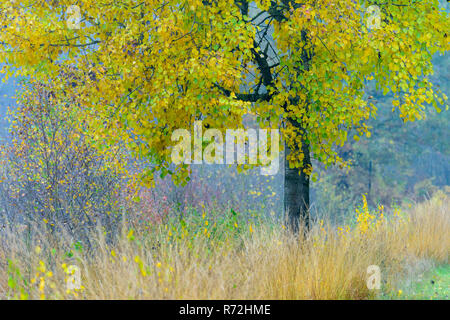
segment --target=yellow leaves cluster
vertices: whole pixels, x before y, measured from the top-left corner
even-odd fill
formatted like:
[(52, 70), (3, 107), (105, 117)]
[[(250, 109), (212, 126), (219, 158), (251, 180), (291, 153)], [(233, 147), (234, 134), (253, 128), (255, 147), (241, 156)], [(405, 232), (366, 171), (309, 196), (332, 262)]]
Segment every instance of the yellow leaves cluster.
[(367, 234), (374, 230), (377, 230), (385, 220), (384, 213), (384, 208), (381, 204), (378, 208), (378, 211), (372, 212), (369, 210), (366, 195), (362, 195), (363, 200), (363, 204), (361, 208), (355, 209), (356, 215), (357, 228), (360, 234)]
[[(370, 136), (362, 125), (377, 109), (368, 106), (362, 95), (366, 81), (373, 79), (385, 93), (392, 91), (402, 97), (402, 103), (395, 102), (405, 120), (421, 119), (424, 104), (443, 104), (444, 96), (420, 79), (429, 77), (432, 73), (431, 57), (434, 53), (447, 51), (450, 47), (447, 34), (450, 27), (446, 12), (438, 8), (435, 2), (423, 1), (401, 7), (389, 2), (383, 4), (381, 29), (370, 30), (361, 22), (361, 15), (366, 9), (361, 1), (323, 0), (305, 3), (262, 0), (255, 1), (257, 8), (255, 15), (265, 10), (267, 14), (279, 10), (285, 19), (260, 19), (273, 26), (275, 64), (271, 70), (275, 78), (265, 89), (274, 94), (271, 101), (243, 102), (234, 95), (248, 84), (258, 85), (261, 72), (257, 67), (254, 51), (261, 55), (265, 48), (254, 44), (265, 28), (243, 14), (234, 1), (220, 0), (207, 5), (199, 0), (190, 0), (185, 3), (178, 0), (149, 0), (143, 5), (130, 6), (126, 3), (83, 0), (77, 2), (84, 19), (80, 29), (70, 30), (58, 12), (65, 12), (67, 2), (36, 6), (29, 0), (19, 5), (1, 4), (0, 11), (8, 12), (0, 18), (0, 23), (8, 27), (0, 29), (0, 37), (9, 47), (0, 58), (0, 63), (8, 63), (4, 73), (28, 75), (32, 81), (43, 80), (53, 81), (59, 94), (76, 98), (82, 108), (77, 108), (77, 116), (95, 145), (106, 154), (105, 145), (112, 146), (123, 143), (134, 156), (155, 162), (158, 169), (167, 168), (170, 161), (170, 134), (176, 129), (188, 127), (199, 117), (207, 117), (211, 127), (236, 127), (241, 125), (243, 114), (252, 113), (278, 124), (287, 119), (298, 119), (307, 130), (312, 153), (325, 164), (337, 163), (339, 159), (333, 148), (344, 143), (347, 138), (341, 131), (360, 128)], [(299, 143), (298, 134), (291, 134), (288, 127), (283, 137), (292, 145)], [(183, 181), (188, 173), (185, 167), (174, 172), (176, 181)], [(292, 159), (295, 168), (301, 165), (301, 152)], [(150, 186), (152, 182), (150, 172), (142, 175)], [(71, 85), (67, 86), (67, 75), (71, 75)], [(419, 91), (422, 85), (426, 88), (426, 93)]]

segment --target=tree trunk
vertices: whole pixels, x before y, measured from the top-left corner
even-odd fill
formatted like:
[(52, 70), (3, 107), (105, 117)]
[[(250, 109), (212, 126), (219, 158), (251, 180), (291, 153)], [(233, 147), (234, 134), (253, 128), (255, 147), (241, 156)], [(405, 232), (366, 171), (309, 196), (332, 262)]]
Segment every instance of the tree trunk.
[[(287, 158), (291, 151), (289, 147), (285, 143), (285, 173), (284, 198), (285, 214), (287, 214), (289, 227), (294, 233), (298, 233), (301, 223), (303, 232), (308, 232), (310, 227), (310, 215), (309, 208), (310, 204), (309, 193), (310, 179), (309, 175), (304, 172), (306, 168), (311, 168), (310, 147), (309, 143), (305, 138), (307, 133), (300, 123), (296, 119), (289, 118), (288, 121), (301, 132), (302, 136), (301, 141), (301, 150), (304, 156), (303, 163), (301, 168), (290, 168)], [(308, 50), (297, 48), (296, 51), (301, 51), (301, 62), (305, 71), (309, 70), (312, 57), (312, 50)], [(308, 42), (307, 30), (302, 30), (301, 37), (304, 43)], [(305, 106), (307, 114), (308, 112), (308, 106)], [(294, 104), (298, 103), (297, 100)]]
[[(310, 207), (309, 190), (310, 179), (309, 175), (304, 172), (304, 169), (311, 166), (310, 151), (309, 145), (303, 137), (302, 140), (302, 151), (304, 155), (303, 164), (302, 168), (290, 168), (287, 158), (291, 151), (291, 150), (285, 143), (285, 160), (284, 191), (284, 200), (285, 212), (287, 215), (289, 227), (294, 233), (298, 233), (301, 223), (303, 226), (305, 232), (309, 230), (310, 224), (309, 205)], [(298, 122), (290, 120), (294, 126), (299, 127)]]

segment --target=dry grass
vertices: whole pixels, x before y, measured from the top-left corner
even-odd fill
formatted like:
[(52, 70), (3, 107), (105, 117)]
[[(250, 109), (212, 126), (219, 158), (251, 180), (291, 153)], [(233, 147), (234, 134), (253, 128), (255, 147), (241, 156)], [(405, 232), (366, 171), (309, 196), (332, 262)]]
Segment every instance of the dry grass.
[[(31, 237), (28, 242), (24, 241), (26, 232), (18, 233), (15, 229), (8, 230), (0, 246), (0, 298), (93, 299), (365, 299), (377, 297), (374, 292), (366, 288), (366, 270), (369, 265), (377, 265), (381, 267), (384, 291), (395, 290), (395, 283), (407, 274), (418, 260), (437, 264), (448, 263), (450, 221), (448, 213), (449, 197), (442, 194), (396, 217), (392, 216), (364, 234), (358, 232), (357, 226), (350, 227), (348, 232), (341, 232), (328, 225), (316, 224), (307, 238), (295, 238), (279, 227), (265, 222), (250, 232), (247, 228), (237, 236), (222, 233), (222, 237), (209, 236), (200, 233), (192, 238), (184, 228), (173, 232), (160, 226), (149, 234), (137, 231), (132, 236), (126, 232), (113, 244), (108, 245), (100, 232), (96, 232), (92, 242), (97, 244), (95, 250), (72, 250), (73, 257), (64, 256), (73, 240), (65, 236), (51, 237), (36, 227), (27, 234)], [(63, 264), (80, 266), (83, 289), (76, 292), (66, 290)], [(10, 259), (9, 272), (6, 258)]]

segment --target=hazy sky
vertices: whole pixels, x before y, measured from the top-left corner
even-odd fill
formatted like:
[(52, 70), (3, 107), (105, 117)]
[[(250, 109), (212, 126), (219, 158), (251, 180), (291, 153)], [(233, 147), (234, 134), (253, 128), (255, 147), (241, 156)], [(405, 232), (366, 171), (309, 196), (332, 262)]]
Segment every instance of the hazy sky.
[(9, 106), (13, 106), (15, 103), (14, 99), (11, 98), (15, 93), (17, 87), (16, 80), (12, 78), (5, 82), (3, 82), (3, 75), (0, 75), (0, 133), (0, 137), (3, 138), (6, 136), (7, 132), (8, 123), (6, 119), (7, 111)]

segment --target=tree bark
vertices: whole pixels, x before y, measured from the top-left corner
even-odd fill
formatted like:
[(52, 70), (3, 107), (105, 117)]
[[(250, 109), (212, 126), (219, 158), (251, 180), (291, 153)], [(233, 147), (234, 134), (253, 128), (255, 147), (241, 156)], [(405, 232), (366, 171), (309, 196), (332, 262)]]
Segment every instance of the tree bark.
[[(287, 121), (300, 131), (301, 135), (301, 150), (304, 156), (303, 163), (301, 168), (290, 168), (287, 158), (291, 151), (289, 147), (285, 143), (285, 175), (284, 196), (285, 214), (287, 214), (289, 227), (294, 233), (298, 233), (301, 223), (304, 232), (308, 232), (310, 227), (310, 214), (309, 210), (310, 204), (309, 192), (310, 184), (310, 176), (304, 172), (306, 168), (311, 168), (310, 147), (309, 143), (306, 138), (308, 133), (297, 120), (288, 117)], [(295, 51), (301, 51), (301, 62), (305, 71), (309, 70), (312, 57), (312, 51), (308, 51), (298, 47)], [(307, 30), (302, 30), (301, 35), (302, 40), (305, 44), (308, 40)], [(308, 114), (308, 106), (306, 106), (306, 111)], [(296, 100), (294, 104), (299, 103)]]
[[(311, 165), (310, 152), (309, 144), (305, 141), (305, 135), (302, 135), (302, 152), (304, 156), (302, 168), (290, 168), (287, 156), (293, 151), (285, 144), (284, 165), (285, 163), (284, 184), (284, 197), (285, 213), (287, 214), (288, 222), (288, 226), (293, 233), (298, 233), (301, 225), (303, 231), (308, 232), (310, 225), (310, 216), (309, 212), (310, 200), (309, 196), (310, 176), (303, 171)], [(300, 126), (298, 122), (291, 119), (290, 122), (296, 127)]]

